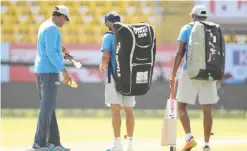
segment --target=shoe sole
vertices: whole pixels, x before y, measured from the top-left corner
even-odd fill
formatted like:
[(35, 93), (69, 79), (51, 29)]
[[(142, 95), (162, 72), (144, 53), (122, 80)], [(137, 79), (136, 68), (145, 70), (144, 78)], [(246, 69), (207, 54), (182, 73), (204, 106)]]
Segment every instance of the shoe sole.
[(181, 150), (183, 151), (191, 151), (191, 149), (195, 147), (197, 144), (197, 142), (193, 141), (195, 142), (191, 142), (190, 147), (191, 148), (186, 149)]

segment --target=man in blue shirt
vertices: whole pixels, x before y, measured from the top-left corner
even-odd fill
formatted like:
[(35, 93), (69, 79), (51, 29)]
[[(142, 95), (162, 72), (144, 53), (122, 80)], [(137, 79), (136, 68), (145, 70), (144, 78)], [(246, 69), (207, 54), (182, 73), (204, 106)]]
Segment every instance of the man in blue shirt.
[[(215, 81), (213, 82), (208, 81), (192, 80), (188, 77), (188, 75), (186, 71), (187, 67), (187, 63), (188, 47), (190, 36), (193, 26), (189, 24), (183, 26), (178, 37), (178, 47), (175, 59), (174, 61), (172, 74), (170, 80), (170, 84), (174, 84), (177, 71), (182, 59), (185, 53), (183, 68), (183, 70), (179, 79), (178, 89), (177, 96), (179, 117), (183, 127), (186, 134), (186, 144), (183, 150), (186, 151), (196, 146), (196, 143), (192, 134), (191, 135), (190, 122), (186, 108), (188, 103), (194, 105), (198, 94), (199, 98), (199, 102), (202, 106), (203, 113), (204, 117), (204, 137), (205, 143), (203, 151), (210, 151), (209, 142), (210, 137), (211, 133), (212, 125), (211, 104), (216, 104), (219, 99), (217, 92), (216, 83)], [(193, 21), (203, 21), (207, 19), (207, 9), (201, 5), (197, 5), (192, 9), (191, 16)]]
[[(106, 150), (107, 151), (123, 151), (123, 149), (120, 136), (121, 124), (121, 118), (120, 113), (122, 106), (126, 114), (126, 118), (127, 138), (127, 143), (126, 150), (129, 151), (133, 151), (132, 140), (134, 129), (135, 120), (134, 119), (133, 107), (135, 106), (135, 98), (132, 96), (124, 96), (117, 92), (114, 85), (114, 81), (112, 77), (111, 76), (111, 80), (108, 81), (108, 72), (115, 72), (116, 70), (115, 59), (115, 36), (113, 32), (113, 24), (116, 22), (121, 22), (120, 17), (117, 13), (113, 12), (109, 12), (105, 17), (105, 24), (109, 29), (110, 32), (108, 32), (104, 35), (101, 49), (102, 53), (102, 62), (100, 65), (99, 70), (106, 73), (105, 92), (105, 104), (110, 107), (112, 114), (112, 123), (114, 134), (114, 139), (113, 146)], [(108, 69), (110, 63), (111, 67), (109, 68)]]
[(62, 44), (61, 41), (61, 36), (58, 27), (63, 27), (64, 23), (70, 20), (69, 17), (69, 9), (64, 6), (56, 6), (53, 11), (52, 18), (44, 22), (40, 27), (38, 33), (37, 51), (36, 56), (34, 70), (36, 74), (39, 93), (40, 99), (40, 110), (36, 133), (32, 150), (39, 151), (53, 151), (57, 150), (62, 151), (69, 151), (70, 149), (65, 148), (61, 145), (58, 124), (56, 119), (55, 108), (57, 92), (59, 84), (59, 73), (62, 72), (65, 84), (72, 81), (70, 76), (67, 71), (63, 63), (63, 55), (61, 49)]

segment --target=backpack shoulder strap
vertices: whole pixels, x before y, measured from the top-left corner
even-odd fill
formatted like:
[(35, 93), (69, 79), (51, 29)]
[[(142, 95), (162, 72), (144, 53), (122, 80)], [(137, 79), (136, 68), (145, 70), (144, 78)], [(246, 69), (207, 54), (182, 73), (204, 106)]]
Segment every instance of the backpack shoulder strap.
[(115, 80), (113, 68), (111, 61), (110, 61), (108, 65), (107, 75), (108, 79), (108, 83), (111, 83), (111, 76), (112, 76), (114, 80)]

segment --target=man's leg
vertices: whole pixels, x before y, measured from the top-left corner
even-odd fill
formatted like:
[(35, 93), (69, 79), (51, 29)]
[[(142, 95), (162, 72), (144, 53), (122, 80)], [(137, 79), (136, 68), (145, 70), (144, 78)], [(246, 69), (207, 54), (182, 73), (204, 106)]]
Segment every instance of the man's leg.
[(41, 80), (39, 74), (36, 74), (36, 83), (39, 95), (39, 99), (41, 102)]
[(209, 144), (211, 132), (213, 122), (212, 117), (212, 113), (211, 104), (214, 104), (218, 102), (219, 98), (217, 91), (216, 83), (215, 81), (213, 82), (205, 82), (201, 84), (199, 96), (199, 101), (202, 106), (203, 113), (204, 117), (203, 123), (204, 127), (204, 140), (205, 142), (204, 147), (204, 151), (209, 151), (210, 149)]
[(186, 134), (186, 143), (183, 149), (183, 151), (187, 151), (191, 150), (191, 148), (195, 147), (197, 144), (195, 140), (194, 139), (194, 138), (191, 133), (190, 121), (186, 107), (187, 107), (187, 104), (185, 103), (178, 102), (178, 110), (180, 121)]
[(124, 109), (126, 116), (126, 123), (127, 135), (127, 139), (126, 137), (127, 141), (126, 148), (127, 151), (131, 151), (134, 150), (133, 147), (133, 136), (135, 124), (135, 120), (133, 107), (124, 107)]
[(56, 117), (55, 109), (53, 112), (51, 121), (50, 126), (48, 138), (48, 142), (49, 144), (53, 144), (53, 145), (57, 146), (61, 145), (60, 141), (60, 137), (58, 125)]
[(133, 107), (134, 107), (136, 103), (135, 101), (135, 97), (131, 96), (122, 96), (124, 109), (126, 116), (126, 124), (127, 136), (127, 140), (126, 149), (127, 151), (131, 151), (134, 150), (133, 145), (133, 137), (135, 122), (134, 111)]
[[(38, 73), (37, 75), (36, 73), (36, 83), (38, 91), (39, 97), (40, 103), (41, 101), (41, 78)], [(36, 144), (35, 142), (32, 146), (32, 149), (30, 150), (36, 149), (40, 149), (40, 151), (43, 147), (46, 148), (46, 145), (41, 145), (43, 144), (42, 143)], [(36, 129), (39, 129), (39, 125), (38, 123)], [(40, 145), (38, 144), (42, 144)]]
[(187, 111), (186, 106), (187, 108), (187, 104), (191, 104), (194, 105), (196, 100), (198, 89), (199, 91), (199, 88), (196, 83), (193, 83), (189, 78), (186, 71), (183, 71), (181, 75), (179, 80), (178, 87), (177, 98), (176, 96), (178, 103), (178, 112), (180, 120), (186, 134), (186, 139), (185, 137), (186, 143), (183, 149), (185, 151), (189, 150), (194, 147), (195, 147), (197, 143), (196, 143), (192, 134), (191, 135), (190, 120)]
[(121, 132), (121, 114), (120, 116), (121, 106), (118, 104), (111, 104), (110, 109), (111, 109), (112, 119), (112, 126), (114, 134), (114, 136), (113, 145), (109, 148), (105, 151), (122, 151), (122, 146), (120, 134)]
[(111, 104), (111, 108), (112, 120), (112, 125), (114, 133), (114, 137), (117, 138), (121, 137), (120, 136), (121, 126), (121, 117), (120, 113), (121, 109), (121, 106), (117, 104)]
[(40, 105), (40, 111), (39, 115), (38, 124), (37, 128), (34, 142), (40, 146), (42, 147), (46, 146), (46, 140), (48, 131), (55, 105), (56, 100), (57, 90), (58, 86), (55, 86), (55, 81), (58, 81), (58, 74), (39, 74), (41, 98)]
[(187, 134), (191, 133), (190, 122), (190, 121), (186, 107), (187, 107), (187, 104), (185, 103), (178, 102), (178, 108), (179, 118), (185, 132)]
[(204, 116), (203, 120), (204, 132), (204, 138), (205, 142), (209, 142), (211, 134), (212, 126), (213, 123), (212, 118), (212, 114), (211, 114), (212, 112), (211, 105), (202, 105), (203, 114)]
[(49, 146), (58, 151), (70, 151), (70, 149), (69, 148), (65, 148), (65, 147), (61, 145), (60, 138), (59, 130), (57, 121), (56, 117), (55, 108), (54, 110), (51, 121), (50, 126), (48, 137), (48, 146)]
[[(112, 126), (114, 134), (114, 138), (113, 145), (106, 150), (107, 151), (120, 151), (124, 150), (122, 149), (121, 136), (120, 138), (121, 132), (121, 114), (120, 114), (122, 103), (122, 99), (121, 95), (118, 94), (113, 83), (106, 83), (105, 86), (105, 104), (110, 107), (111, 111), (112, 119)], [(112, 82), (114, 81), (112, 78)]]
[(127, 133), (127, 137), (131, 137), (131, 138), (133, 137), (134, 129), (135, 124), (134, 111), (132, 107), (124, 107), (124, 109), (126, 116), (126, 125)]

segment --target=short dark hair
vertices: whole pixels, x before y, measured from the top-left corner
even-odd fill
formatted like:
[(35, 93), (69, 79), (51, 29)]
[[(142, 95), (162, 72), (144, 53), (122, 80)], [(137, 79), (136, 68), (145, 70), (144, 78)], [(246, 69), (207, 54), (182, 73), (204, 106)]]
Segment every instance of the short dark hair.
[(53, 10), (52, 16), (64, 16), (64, 15), (58, 12), (54, 11)]
[(122, 21), (121, 20), (120, 16), (115, 16), (113, 22), (113, 23), (118, 22)]
[(68, 16), (60, 13), (56, 11), (53, 11), (52, 16), (65, 16), (65, 18), (68, 22), (69, 20)]
[(121, 20), (120, 15), (115, 12), (111, 12), (105, 15), (105, 23), (110, 22), (115, 23), (116, 22), (120, 22)]

